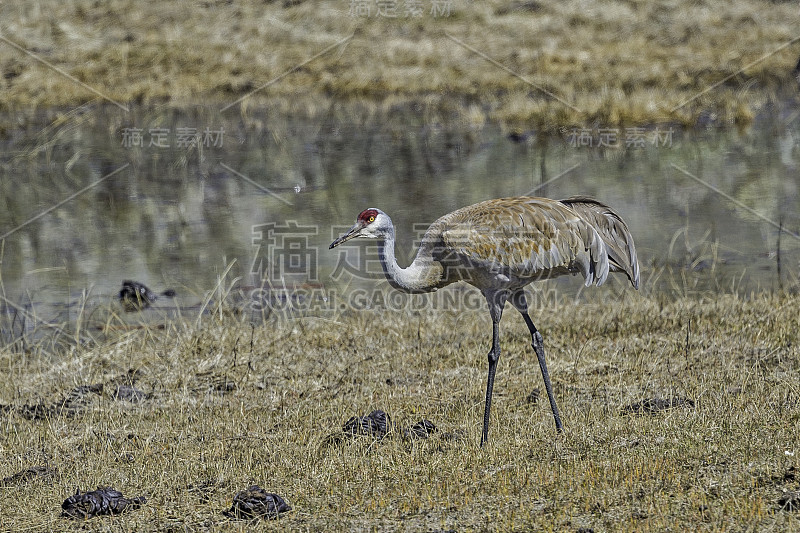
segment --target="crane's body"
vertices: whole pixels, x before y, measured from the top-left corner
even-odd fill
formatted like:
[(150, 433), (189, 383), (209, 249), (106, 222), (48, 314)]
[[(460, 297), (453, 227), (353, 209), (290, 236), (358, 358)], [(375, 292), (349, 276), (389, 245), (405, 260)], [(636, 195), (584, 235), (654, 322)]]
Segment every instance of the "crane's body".
[(604, 284), (609, 272), (624, 272), (636, 289), (639, 283), (639, 269), (633, 240), (626, 224), (611, 208), (592, 198), (576, 196), (560, 201), (545, 198), (517, 197), (485, 201), (456, 210), (436, 220), (425, 233), (414, 261), (408, 268), (399, 268), (394, 254), (395, 232), (390, 217), (375, 207), (363, 211), (349, 231), (331, 244), (330, 249), (354, 237), (379, 238), (379, 255), (388, 281), (394, 288), (411, 293), (431, 292), (458, 281), (464, 281), (480, 289), (486, 298), (493, 323), (493, 341), (489, 356), (489, 371), (481, 446), (487, 441), (493, 383), (499, 353), (499, 324), (505, 304), (508, 300), (520, 311), (532, 336), (532, 344), (539, 361), (557, 428), (561, 432), (562, 426), (547, 370), (541, 336), (528, 315), (524, 287), (534, 281), (581, 273), (587, 286)]

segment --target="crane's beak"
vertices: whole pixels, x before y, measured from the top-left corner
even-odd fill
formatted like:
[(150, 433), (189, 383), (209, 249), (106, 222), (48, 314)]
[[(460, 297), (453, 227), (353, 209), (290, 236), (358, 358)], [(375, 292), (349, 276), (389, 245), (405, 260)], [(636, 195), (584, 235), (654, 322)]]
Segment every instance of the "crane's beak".
[(357, 223), (349, 230), (330, 244), (329, 249), (331, 249), (349, 240), (359, 236), (362, 228), (361, 224)]

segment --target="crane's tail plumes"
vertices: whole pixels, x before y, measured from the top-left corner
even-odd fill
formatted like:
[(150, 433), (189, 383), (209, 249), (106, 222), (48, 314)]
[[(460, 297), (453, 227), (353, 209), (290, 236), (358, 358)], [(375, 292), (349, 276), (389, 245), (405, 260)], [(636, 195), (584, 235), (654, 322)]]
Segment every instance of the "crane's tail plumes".
[(639, 282), (639, 267), (632, 235), (623, 219), (608, 206), (592, 198), (581, 196), (575, 196), (559, 201), (569, 207), (579, 216), (593, 227), (605, 245), (610, 271), (624, 272), (634, 287), (638, 290)]

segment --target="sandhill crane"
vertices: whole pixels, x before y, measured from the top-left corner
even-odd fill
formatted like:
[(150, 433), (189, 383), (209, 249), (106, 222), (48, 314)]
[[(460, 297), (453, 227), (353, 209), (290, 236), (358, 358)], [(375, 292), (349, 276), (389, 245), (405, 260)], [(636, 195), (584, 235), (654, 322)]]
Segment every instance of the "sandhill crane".
[(381, 264), (391, 287), (410, 293), (424, 293), (434, 291), (457, 281), (464, 281), (480, 289), (487, 301), (493, 325), (492, 345), (488, 355), (489, 364), (481, 446), (487, 442), (494, 377), (500, 354), (499, 324), (506, 301), (510, 301), (521, 314), (530, 332), (558, 433), (563, 429), (547, 369), (542, 337), (529, 315), (524, 287), (533, 281), (580, 273), (585, 277), (585, 286), (604, 284), (609, 272), (624, 272), (635, 289), (639, 284), (639, 269), (633, 239), (624, 220), (608, 206), (590, 197), (575, 196), (559, 201), (545, 198), (517, 197), (489, 200), (459, 209), (436, 220), (425, 233), (414, 261), (406, 268), (399, 268), (395, 256), (395, 229), (389, 216), (379, 209), (371, 208), (362, 211), (351, 229), (329, 245), (331, 249), (353, 238), (360, 237), (377, 239)]

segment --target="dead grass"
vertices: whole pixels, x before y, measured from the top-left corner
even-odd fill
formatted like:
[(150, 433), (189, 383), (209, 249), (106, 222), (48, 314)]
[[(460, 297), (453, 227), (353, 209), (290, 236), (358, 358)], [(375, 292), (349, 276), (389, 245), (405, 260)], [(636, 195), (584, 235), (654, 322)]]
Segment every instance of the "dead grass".
[[(233, 525), (222, 515), (236, 492), (254, 482), (285, 497), (295, 510), (260, 529), (311, 530), (483, 530), (708, 531), (733, 530), (788, 531), (800, 527), (798, 513), (778, 509), (782, 493), (799, 489), (790, 467), (798, 467), (797, 427), (800, 420), (800, 368), (798, 364), (798, 303), (793, 297), (766, 296), (745, 300), (732, 296), (669, 302), (632, 295), (618, 302), (575, 304), (565, 302), (533, 316), (545, 337), (554, 384), (567, 431), (556, 436), (546, 399), (531, 401), (533, 389), (542, 389), (541, 377), (524, 326), (511, 310), (503, 323), (503, 354), (499, 368), (489, 446), (478, 448), (490, 325), (481, 311), (400, 313), (346, 312), (336, 317), (273, 320), (254, 328), (230, 315), (215, 313), (202, 319), (171, 323), (164, 329), (135, 329), (98, 346), (55, 353), (0, 351), (0, 403), (15, 406), (53, 401), (81, 384), (105, 383), (103, 393), (88, 396), (83, 411), (32, 421), (13, 409), (0, 416), (0, 478), (37, 464), (57, 468), (56, 477), (29, 480), (0, 488), (3, 530), (47, 530), (82, 529), (82, 524), (58, 517), (61, 502), (74, 491), (109, 484), (127, 496), (147, 496), (146, 506), (121, 517), (92, 519), (88, 528), (100, 531), (228, 531)], [(429, 418), (440, 430), (427, 440), (407, 440), (397, 432), (380, 441), (362, 437), (336, 444), (325, 440), (351, 416), (378, 408), (387, 411), (400, 426)], [(644, 398), (690, 398), (696, 403), (649, 415), (625, 415), (623, 407)], [(149, 396), (142, 403), (115, 400), (111, 390), (131, 370), (139, 371), (135, 386)]]
[[(793, 70), (797, 61), (800, 12), (795, 2), (705, 0), (571, 2), (452, 2), (449, 16), (433, 16), (427, 2), (420, 17), (378, 17), (373, 1), (371, 16), (353, 16), (349, 0), (276, 2), (248, 1), (165, 2), (120, 0), (106, 2), (41, 0), (34, 2), (6, 2), (0, 6), (0, 30), (6, 42), (0, 42), (0, 110), (72, 106), (101, 97), (11, 45), (16, 44), (107, 97), (125, 104), (226, 105), (253, 93), (241, 103), (241, 111), (266, 104), (309, 113), (328, 108), (329, 102), (360, 102), (387, 109), (399, 103), (423, 102), (469, 114), (476, 104), (484, 115), (519, 130), (560, 128), (578, 124), (620, 125), (671, 122), (694, 124), (700, 118), (722, 124), (746, 124), (763, 104), (797, 93)], [(307, 63), (309, 59), (346, 38), (353, 37)]]

